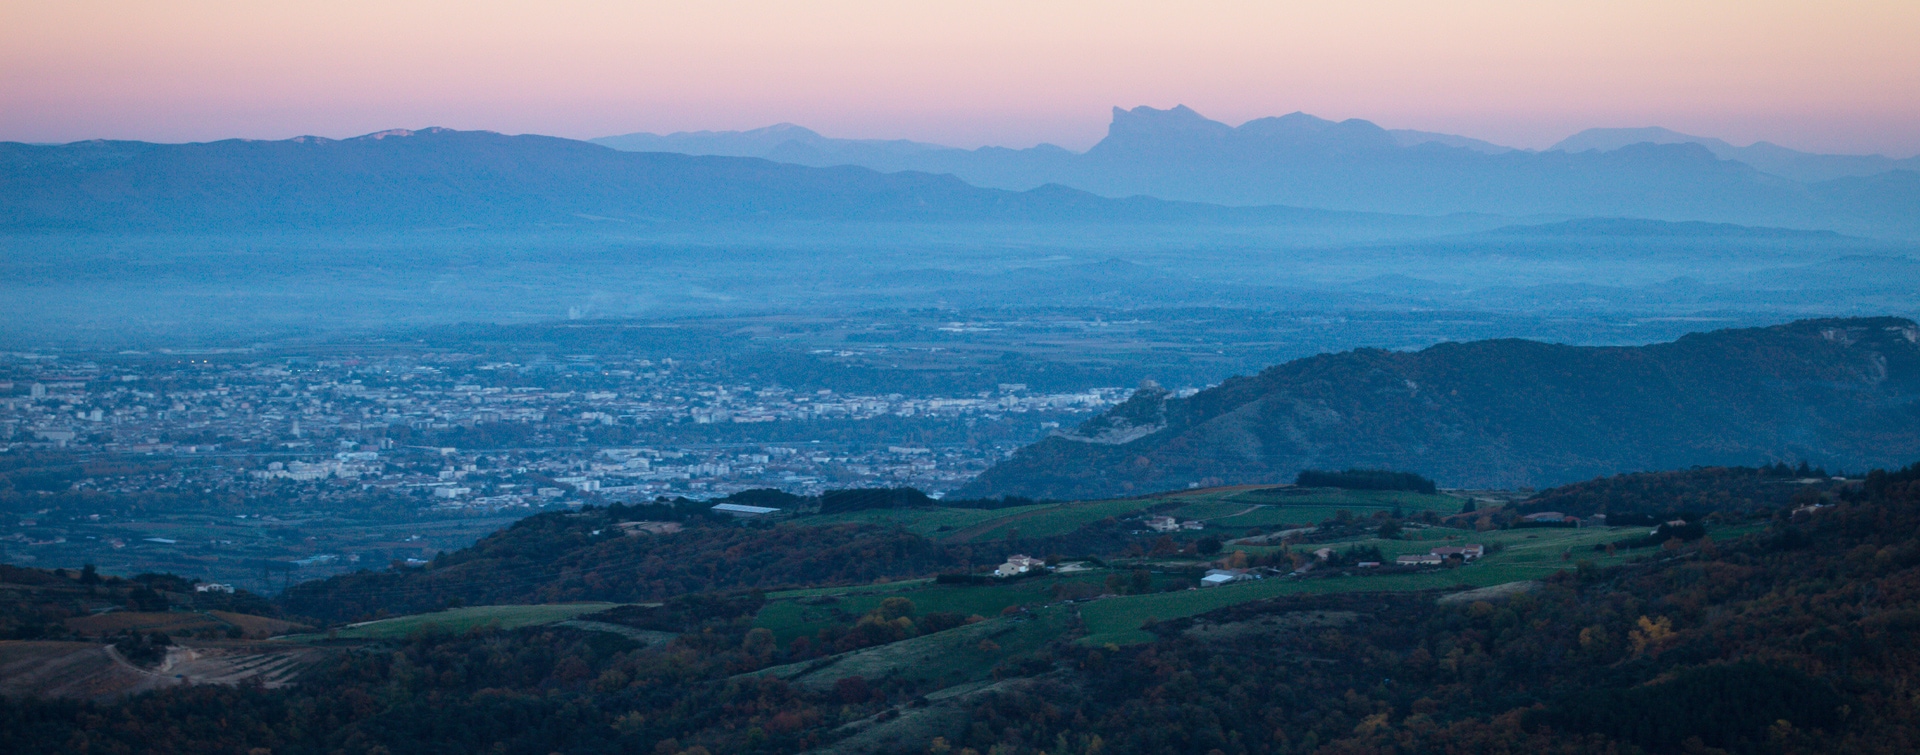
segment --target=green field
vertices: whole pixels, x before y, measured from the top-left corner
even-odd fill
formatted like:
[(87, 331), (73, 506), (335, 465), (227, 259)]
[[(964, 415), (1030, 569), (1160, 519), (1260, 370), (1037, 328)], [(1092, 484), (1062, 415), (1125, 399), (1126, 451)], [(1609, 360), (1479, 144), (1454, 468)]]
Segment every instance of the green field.
[(1037, 651), (1072, 629), (1072, 614), (1063, 607), (1052, 607), (1000, 618), (829, 657), (750, 672), (747, 676), (773, 676), (786, 679), (800, 688), (829, 691), (837, 681), (854, 675), (868, 679), (899, 678), (936, 681), (946, 686), (988, 678), (994, 668), (1004, 659)]
[[(482, 627), (491, 627), (506, 630), (553, 623), (609, 609), (618, 604), (606, 603), (576, 603), (572, 604), (476, 606), (394, 618), (346, 626), (328, 634), (331, 638), (379, 640), (404, 638), (418, 632), (459, 633)], [(319, 639), (320, 635), (300, 635), (288, 639)]]
[(1249, 528), (1288, 524), (1305, 526), (1334, 518), (1341, 509), (1362, 517), (1381, 510), (1400, 509), (1410, 514), (1426, 511), (1449, 514), (1459, 511), (1462, 498), (1400, 491), (1359, 491), (1338, 489), (1242, 486), (1183, 491), (1136, 498), (1034, 505), (992, 510), (930, 508), (869, 510), (803, 518), (810, 525), (856, 522), (901, 528), (914, 533), (951, 542), (984, 542), (1008, 537), (1039, 538), (1065, 535), (1109, 517), (1125, 518), (1158, 508), (1179, 518), (1205, 520), (1209, 529), (1236, 535)]
[(1241, 529), (1287, 525), (1306, 526), (1334, 518), (1342, 509), (1360, 517), (1371, 516), (1375, 511), (1399, 509), (1408, 514), (1430, 511), (1449, 515), (1460, 510), (1462, 499), (1446, 495), (1431, 495), (1401, 491), (1357, 491), (1329, 489), (1270, 488), (1229, 492), (1213, 495), (1196, 495), (1193, 502), (1174, 511), (1172, 515), (1184, 519), (1203, 519), (1212, 528), (1233, 532)]
[(845, 523), (862, 523), (901, 528), (926, 537), (939, 538), (947, 534), (999, 518), (1018, 515), (1051, 507), (1048, 503), (1035, 505), (990, 510), (931, 507), (903, 509), (877, 509), (806, 517), (802, 523), (817, 526)]
[[(1587, 560), (1598, 566), (1616, 565), (1657, 553), (1651, 549), (1621, 550), (1610, 556), (1592, 547), (1644, 534), (1645, 528), (1597, 528), (1572, 529), (1540, 528), (1471, 533), (1439, 528), (1408, 531), (1414, 539), (1398, 540), (1368, 539), (1292, 546), (1297, 553), (1320, 547), (1342, 549), (1355, 545), (1377, 546), (1388, 557), (1408, 553), (1423, 553), (1442, 543), (1500, 544), (1503, 549), (1471, 564), (1432, 573), (1296, 579), (1274, 578), (1207, 589), (1109, 598), (1082, 605), (1080, 612), (1088, 633), (1081, 641), (1092, 644), (1128, 644), (1153, 640), (1152, 635), (1139, 629), (1148, 619), (1165, 620), (1195, 615), (1231, 605), (1285, 595), (1324, 594), (1342, 592), (1390, 592), (1479, 587), (1543, 578)], [(1715, 539), (1736, 538), (1762, 526), (1751, 525), (1714, 530)]]
[[(843, 591), (795, 591), (773, 595), (755, 618), (755, 625), (774, 631), (778, 643), (785, 644), (797, 637), (810, 636), (831, 625), (848, 623), (878, 606), (887, 598), (902, 597), (914, 602), (916, 615), (938, 612), (952, 612), (967, 616), (997, 617), (1007, 606), (1043, 604), (1052, 601), (1054, 586), (1068, 582), (1103, 581), (1108, 571), (1089, 572), (1024, 579), (1001, 585), (938, 585), (928, 581), (856, 588)], [(832, 603), (814, 602), (827, 595), (836, 598)]]
[(1002, 517), (955, 534), (950, 539), (959, 542), (982, 542), (1005, 538), (1011, 533), (1024, 538), (1037, 538), (1069, 534), (1085, 526), (1109, 517), (1123, 517), (1133, 515), (1170, 502), (1162, 498), (1064, 503), (1041, 507)]

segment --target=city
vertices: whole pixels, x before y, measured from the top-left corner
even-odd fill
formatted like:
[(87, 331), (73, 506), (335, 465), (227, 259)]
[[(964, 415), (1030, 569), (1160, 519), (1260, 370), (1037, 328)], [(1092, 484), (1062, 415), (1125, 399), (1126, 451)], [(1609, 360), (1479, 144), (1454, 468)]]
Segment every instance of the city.
[(731, 383), (698, 364), (680, 360), (581, 355), (520, 363), (461, 353), (389, 353), (371, 355), (275, 356), (253, 352), (56, 355), (11, 352), (0, 357), (0, 458), (14, 473), (15, 515), (0, 519), (0, 547), (12, 562), (71, 567), (86, 563), (173, 567), (252, 587), (391, 563), (421, 563), (518, 517), (556, 508), (681, 497), (702, 500), (767, 487), (805, 496), (848, 487), (915, 487), (938, 498), (1027, 441), (1122, 401), (1130, 391), (1113, 387), (1045, 394), (1015, 382), (966, 396), (873, 395)]

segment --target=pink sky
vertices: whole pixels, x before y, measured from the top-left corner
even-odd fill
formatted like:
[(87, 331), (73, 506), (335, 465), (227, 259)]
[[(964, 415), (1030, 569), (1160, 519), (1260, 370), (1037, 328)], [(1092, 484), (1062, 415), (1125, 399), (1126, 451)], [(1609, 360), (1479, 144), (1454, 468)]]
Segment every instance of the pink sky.
[(907, 138), (960, 145), (1056, 143), (1082, 149), (1103, 135), (1110, 106), (1185, 104), (1228, 123), (1300, 110), (1331, 118), (1363, 117), (1387, 127), (1454, 132), (1519, 146), (1543, 147), (1584, 127), (1657, 125), (1744, 143), (1763, 139), (1802, 149), (1914, 155), (1920, 145), (1920, 1), (1326, 0), (1303, 2), (1072, 0), (704, 2), (405, 2), (0, 0), (0, 140), (45, 141), (114, 138), (178, 141), (232, 137), (349, 136), (394, 127), (438, 126), (588, 137), (628, 132), (750, 128), (788, 120), (833, 136)]

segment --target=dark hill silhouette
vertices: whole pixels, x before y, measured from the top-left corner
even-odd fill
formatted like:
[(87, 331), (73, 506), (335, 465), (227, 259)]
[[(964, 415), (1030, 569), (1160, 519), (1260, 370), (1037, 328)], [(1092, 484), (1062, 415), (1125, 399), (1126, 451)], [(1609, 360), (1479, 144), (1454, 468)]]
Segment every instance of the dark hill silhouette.
[(1498, 487), (1555, 484), (1626, 471), (1802, 460), (1844, 470), (1893, 465), (1920, 453), (1920, 326), (1899, 317), (1804, 321), (1773, 327), (1692, 334), (1673, 342), (1640, 347), (1576, 347), (1517, 340), (1448, 343), (1411, 353), (1364, 349), (1297, 360), (1180, 399), (1154, 387), (1079, 427), (1028, 446), (953, 494), (958, 497), (1021, 496), (1062, 499), (1103, 497), (1210, 484), (1289, 481), (1303, 469), (1379, 468), (1419, 471), (1445, 486)]

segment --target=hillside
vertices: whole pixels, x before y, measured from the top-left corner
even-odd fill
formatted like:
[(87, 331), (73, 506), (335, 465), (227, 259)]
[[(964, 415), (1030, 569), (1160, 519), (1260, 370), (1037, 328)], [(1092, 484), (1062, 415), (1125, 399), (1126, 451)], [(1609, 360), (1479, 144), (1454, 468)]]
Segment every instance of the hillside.
[[(1920, 739), (1915, 699), (1901, 690), (1920, 666), (1911, 648), (1920, 620), (1920, 465), (1859, 480), (1797, 484), (1812, 509), (1707, 516), (1705, 533), (1648, 544), (1643, 527), (1468, 530), (1421, 522), (1394, 539), (1302, 539), (1285, 546), (1248, 546), (1223, 560), (1282, 564), (1266, 580), (1187, 590), (1206, 563), (1170, 554), (987, 584), (872, 583), (771, 593), (677, 595), (656, 606), (554, 605), (448, 611), (282, 640), (319, 658), (286, 685), (173, 687), (126, 699), (78, 703), (32, 697), (0, 697), (0, 747), (8, 751), (153, 752), (611, 752), (1078, 753), (1673, 752), (1898, 752)], [(1744, 473), (1635, 476), (1610, 482), (1659, 497), (1674, 489), (1743, 496)], [(1484, 557), (1426, 567), (1355, 568), (1355, 552), (1417, 553), (1458, 541), (1486, 544)], [(52, 650), (10, 643), (0, 654)], [(706, 539), (720, 532), (692, 529), (675, 535)], [(1315, 564), (1313, 550), (1346, 549)]]
[[(675, 513), (662, 506), (618, 506), (575, 513), (551, 513), (529, 517), (468, 547), (442, 556), (426, 567), (360, 572), (296, 585), (277, 598), (290, 614), (329, 622), (354, 621), (461, 605), (572, 602), (647, 602), (695, 592), (864, 583), (877, 579), (926, 576), (959, 563), (955, 556), (928, 540), (907, 533), (856, 524), (816, 527), (740, 527), (705, 515), (705, 505)], [(615, 525), (622, 521), (679, 519), (686, 524), (686, 532), (657, 536), (630, 535)]]
[(1180, 399), (1152, 388), (1070, 432), (1062, 432), (1021, 450), (952, 494), (961, 497), (1095, 498), (1205, 485), (1285, 481), (1304, 469), (1385, 468), (1419, 471), (1445, 486), (1498, 488), (1547, 485), (1628, 471), (1805, 460), (1831, 468), (1852, 469), (1891, 465), (1920, 451), (1920, 327), (1902, 318), (1803, 321), (1781, 326), (1691, 334), (1671, 343), (1637, 347), (1575, 347), (1516, 340), (1449, 343), (1410, 353), (1366, 349), (1296, 360)]

